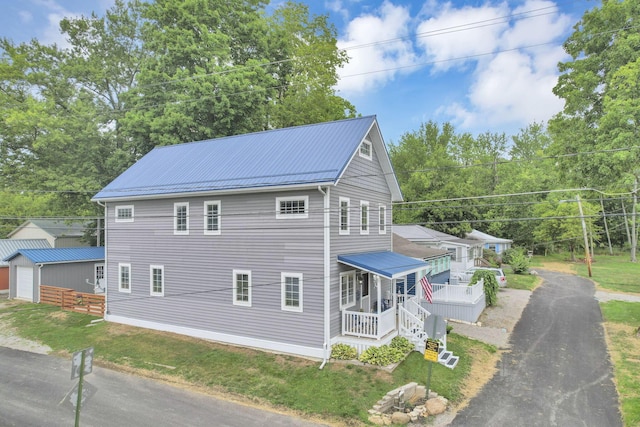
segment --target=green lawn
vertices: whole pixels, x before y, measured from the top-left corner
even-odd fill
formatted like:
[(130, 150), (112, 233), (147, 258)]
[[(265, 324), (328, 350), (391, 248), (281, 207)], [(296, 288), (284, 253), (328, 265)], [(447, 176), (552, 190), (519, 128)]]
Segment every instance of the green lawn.
[[(63, 311), (56, 307), (39, 304), (20, 303), (3, 310), (21, 336), (49, 345), (57, 354), (67, 358), (73, 352), (90, 346), (94, 347), (96, 363), (105, 362), (137, 369), (140, 373), (166, 376), (217, 392), (229, 393), (255, 401), (313, 416), (317, 416), (350, 424), (366, 421), (367, 411), (390, 390), (412, 381), (424, 384), (426, 380), (427, 364), (420, 353), (413, 352), (391, 373), (371, 366), (337, 363), (328, 363), (323, 370), (319, 370), (319, 363), (294, 357), (223, 345), (182, 336), (104, 322), (90, 324), (95, 317)], [(465, 380), (469, 376), (473, 355), (495, 352), (495, 348), (451, 333), (448, 340), (448, 348), (461, 358), (454, 371), (434, 363), (431, 389), (455, 402), (460, 401)]]
[(541, 283), (541, 279), (537, 276), (528, 274), (523, 274), (505, 273), (507, 278), (507, 287), (514, 289), (532, 290)]

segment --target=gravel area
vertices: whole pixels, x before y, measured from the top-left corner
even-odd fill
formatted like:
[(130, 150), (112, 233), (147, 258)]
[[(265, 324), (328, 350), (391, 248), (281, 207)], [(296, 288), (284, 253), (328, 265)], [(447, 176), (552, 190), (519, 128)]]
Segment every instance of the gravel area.
[(476, 324), (472, 324), (450, 321), (455, 333), (493, 345), (500, 349), (509, 349), (509, 338), (512, 331), (519, 319), (532, 293), (531, 291), (506, 288), (500, 288), (498, 295), (498, 302), (496, 306), (488, 307), (484, 310)]
[(606, 302), (614, 300), (619, 301), (636, 302), (640, 302), (640, 295), (634, 294), (617, 293), (611, 292), (599, 291), (595, 291), (595, 299), (601, 302)]
[[(42, 354), (47, 354), (53, 350), (49, 347), (33, 341), (22, 338), (16, 335), (14, 331), (7, 322), (2, 319), (3, 314), (0, 314), (0, 346), (25, 351)], [(21, 302), (11, 301), (7, 300), (7, 293), (3, 294), (0, 294), (0, 309), (1, 309), (10, 305), (18, 304)]]

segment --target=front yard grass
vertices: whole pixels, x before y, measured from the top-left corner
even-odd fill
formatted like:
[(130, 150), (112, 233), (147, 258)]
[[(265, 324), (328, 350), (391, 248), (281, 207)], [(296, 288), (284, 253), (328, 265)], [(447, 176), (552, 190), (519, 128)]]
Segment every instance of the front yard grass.
[(507, 288), (518, 289), (533, 291), (543, 280), (539, 276), (528, 274), (516, 274), (512, 273), (507, 275)]
[[(143, 375), (188, 385), (202, 391), (292, 411), (298, 414), (350, 425), (359, 424), (367, 419), (369, 409), (390, 390), (413, 381), (424, 384), (426, 380), (427, 364), (420, 353), (413, 352), (391, 373), (371, 366), (329, 362), (323, 370), (319, 370), (319, 362), (240, 347), (228, 346), (184, 336), (105, 322), (91, 323), (96, 317), (61, 310), (57, 307), (40, 304), (17, 303), (0, 311), (19, 335), (49, 345), (60, 357), (69, 357), (74, 351), (94, 346), (94, 363)], [(456, 403), (462, 401), (474, 358), (481, 354), (495, 353), (495, 348), (451, 333), (448, 337), (448, 348), (461, 358), (454, 371), (434, 363), (431, 389)]]

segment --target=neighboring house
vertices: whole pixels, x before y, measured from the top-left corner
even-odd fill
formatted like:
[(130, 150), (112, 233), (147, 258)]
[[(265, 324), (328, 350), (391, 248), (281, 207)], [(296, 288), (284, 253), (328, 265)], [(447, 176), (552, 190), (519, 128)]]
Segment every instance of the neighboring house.
[(467, 239), (463, 239), (418, 225), (403, 225), (393, 224), (393, 232), (406, 239), (421, 246), (443, 249), (448, 251), (451, 257), (451, 263), (450, 268), (452, 272), (460, 272), (476, 265), (480, 265), (482, 256), (483, 243), (477, 240)]
[[(448, 283), (450, 276), (450, 253), (445, 249), (440, 249), (427, 247), (413, 243), (393, 232), (393, 247), (394, 251), (410, 257), (424, 260), (430, 268), (428, 276), (431, 283)], [(407, 276), (407, 293), (411, 295), (416, 295), (416, 273)]]
[(82, 240), (84, 234), (86, 223), (77, 221), (68, 223), (64, 221), (44, 219), (32, 219), (26, 221), (18, 227), (7, 236), (10, 239), (47, 239), (51, 248), (76, 247), (88, 246), (90, 245)]
[(427, 263), (392, 252), (392, 203), (403, 199), (375, 116), (288, 128), (155, 148), (92, 198), (105, 205), (106, 227), (107, 309), (105, 320), (194, 336), (228, 343), (326, 359), (334, 343), (349, 342), (360, 350), (388, 343), (399, 332), (393, 295), (396, 282), (415, 272), (426, 273)]
[(40, 302), (40, 286), (43, 285), (66, 288), (89, 293), (101, 291), (93, 285), (101, 282), (104, 278), (104, 247), (82, 247), (74, 248), (20, 249), (3, 259), (9, 263), (10, 277), (9, 298), (23, 299), (34, 302)]
[(44, 239), (0, 239), (0, 293), (6, 293), (9, 289), (9, 263), (3, 259), (20, 249), (50, 248), (48, 241)]
[(478, 240), (484, 242), (484, 248), (492, 250), (496, 252), (496, 254), (500, 254), (509, 249), (510, 249), (513, 242), (513, 240), (500, 238), (484, 233), (474, 229), (465, 236), (469, 239)]

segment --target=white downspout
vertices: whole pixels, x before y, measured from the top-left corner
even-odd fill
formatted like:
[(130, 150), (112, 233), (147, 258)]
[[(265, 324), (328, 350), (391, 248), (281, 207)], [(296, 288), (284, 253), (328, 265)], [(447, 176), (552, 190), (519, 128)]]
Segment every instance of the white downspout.
[[(37, 300), (38, 304), (40, 301), (40, 288), (42, 280), (41, 279), (41, 270), (43, 266), (43, 264), (38, 264), (38, 272), (37, 287), (38, 296)], [(32, 301), (35, 302), (36, 302), (36, 301)]]
[(331, 271), (330, 260), (331, 253), (330, 248), (330, 238), (331, 234), (330, 225), (330, 188), (326, 187), (324, 191), (321, 186), (318, 186), (318, 190), (324, 197), (324, 246), (323, 250), (324, 300), (324, 345), (324, 357), (319, 369), (323, 369), (325, 365), (330, 357), (330, 342), (331, 338), (330, 323), (330, 293), (331, 279), (330, 275)]
[[(104, 291), (105, 311), (103, 317), (104, 320), (109, 313), (108, 300), (108, 267), (107, 244), (107, 226), (108, 212), (106, 204), (102, 204), (100, 201), (96, 201), (96, 203), (104, 208), (104, 246), (105, 250), (104, 263)], [(101, 230), (97, 230), (98, 234)]]

